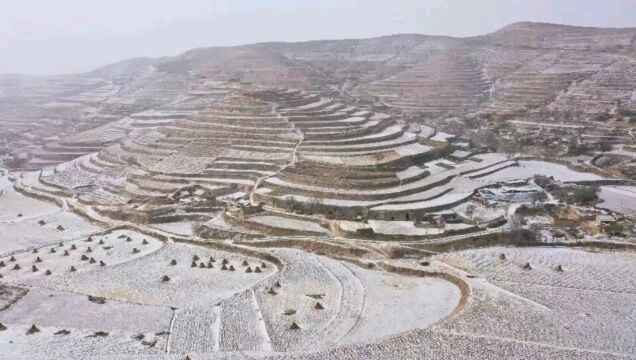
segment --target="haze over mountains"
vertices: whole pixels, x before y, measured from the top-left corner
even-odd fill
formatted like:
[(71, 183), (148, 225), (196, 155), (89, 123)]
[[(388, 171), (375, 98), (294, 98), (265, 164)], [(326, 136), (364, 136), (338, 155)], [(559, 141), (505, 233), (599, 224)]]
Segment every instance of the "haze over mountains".
[[(458, 38), (407, 34), (356, 40), (331, 40), (294, 43), (264, 43), (237, 47), (194, 49), (174, 58), (146, 61), (164, 71), (174, 73), (195, 73), (214, 79), (235, 79), (266, 85), (296, 87), (309, 90), (339, 89), (355, 96), (375, 95), (392, 107), (434, 115), (450, 112), (474, 111), (478, 109), (500, 113), (539, 108), (562, 111), (582, 111), (592, 113), (613, 110), (636, 111), (636, 78), (635, 57), (636, 29), (599, 29), (536, 23), (515, 23), (491, 34), (469, 38)], [(115, 74), (135, 70), (138, 60), (100, 69), (99, 74)]]
[[(106, 81), (138, 76), (152, 64), (160, 71), (184, 77), (188, 74), (222, 80), (234, 79), (263, 85), (296, 87), (306, 90), (340, 90), (357, 97), (376, 96), (390, 106), (411, 111), (420, 111), (428, 115), (481, 110), (503, 113), (538, 108), (562, 111), (582, 111), (592, 113), (613, 110), (636, 110), (636, 96), (632, 88), (636, 81), (635, 54), (636, 29), (609, 29), (576, 27), (538, 23), (514, 23), (491, 34), (468, 38), (460, 38), (407, 34), (368, 39), (315, 41), (292, 43), (263, 43), (234, 47), (216, 47), (193, 49), (175, 57), (127, 60), (98, 69), (84, 76), (102, 76)], [(4, 77), (5, 95), (11, 83), (20, 89), (21, 77)]]

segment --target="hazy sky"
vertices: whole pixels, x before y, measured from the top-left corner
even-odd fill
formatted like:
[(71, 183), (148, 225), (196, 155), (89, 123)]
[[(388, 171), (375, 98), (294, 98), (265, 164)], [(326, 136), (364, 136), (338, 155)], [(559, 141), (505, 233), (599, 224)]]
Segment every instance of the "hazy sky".
[(265, 41), (291, 41), (369, 37), (399, 33), (414, 33), (461, 36), (484, 34), (516, 21), (537, 21), (600, 27), (636, 27), (636, 0), (340, 0), (61, 0), (0, 0), (0, 73), (22, 73), (45, 74), (80, 72), (129, 57), (174, 55), (195, 47), (233, 45)]

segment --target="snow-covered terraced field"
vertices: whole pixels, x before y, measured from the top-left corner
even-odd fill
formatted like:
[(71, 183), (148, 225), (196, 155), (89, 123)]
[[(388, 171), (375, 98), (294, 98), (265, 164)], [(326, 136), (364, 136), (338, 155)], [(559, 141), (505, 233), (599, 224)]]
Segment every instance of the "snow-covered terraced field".
[(219, 306), (204, 305), (175, 310), (174, 318), (171, 328), (171, 332), (166, 352), (180, 354), (190, 352), (215, 352), (219, 350), (219, 331), (220, 327)]
[[(276, 268), (272, 263), (190, 245), (171, 243), (164, 244), (153, 238), (122, 230), (104, 236), (95, 235), (89, 243), (86, 239), (65, 243), (55, 254), (42, 248), (40, 252), (21, 255), (14, 261), (4, 259), (7, 263), (20, 264), (29, 275), (3, 278), (10, 283), (27, 284), (34, 289), (6, 311), (0, 313), (0, 321), (12, 330), (1, 335), (13, 341), (12, 352), (30, 343), (24, 335), (13, 332), (29, 324), (36, 324), (41, 332), (31, 336), (48, 341), (50, 336), (57, 340), (52, 348), (54, 354), (73, 356), (75, 350), (69, 349), (78, 341), (74, 336), (102, 332), (95, 336), (117, 344), (111, 349), (101, 343), (94, 346), (104, 346), (104, 353), (129, 354), (138, 352), (149, 356), (161, 348), (173, 354), (253, 351), (263, 354), (273, 350), (303, 350), (307, 345), (317, 349), (344, 343), (358, 343), (428, 326), (454, 309), (459, 292), (452, 284), (441, 280), (414, 278), (398, 286), (399, 276), (363, 269), (327, 258), (311, 256), (296, 250), (277, 250), (274, 254), (285, 262), (284, 272), (271, 277)], [(395, 320), (389, 313), (382, 313), (384, 295), (388, 293), (394, 303), (404, 307), (407, 318)], [(104, 266), (73, 258), (80, 253), (102, 258), (117, 257)], [(88, 246), (99, 245), (121, 250), (107, 256), (96, 246), (88, 253)], [(39, 356), (41, 349), (36, 346), (24, 352), (30, 356)], [(219, 270), (224, 258), (236, 271)], [(143, 249), (143, 253), (129, 255), (127, 250), (134, 246)], [(119, 344), (125, 336), (139, 340), (124, 344)], [(75, 245), (70, 255), (65, 257), (62, 251)], [(71, 334), (53, 335), (53, 331), (68, 330)], [(53, 268), (51, 275), (39, 274), (45, 268)], [(247, 265), (254, 269), (258, 266), (261, 272), (246, 272)], [(30, 264), (43, 268), (33, 274)], [(86, 346), (90, 354), (93, 343), (87, 340)], [(198, 256), (195, 267), (190, 263), (194, 255)], [(152, 344), (138, 347), (142, 339)], [(216, 260), (208, 269), (210, 255)], [(383, 326), (389, 318), (393, 319), (390, 326)], [(294, 321), (300, 329), (291, 328)], [(169, 281), (162, 281), (165, 274)]]
[(222, 302), (220, 312), (220, 318), (221, 324), (219, 336), (219, 348), (223, 351), (271, 351), (272, 347), (260, 310), (253, 291), (248, 289)]
[[(470, 282), (473, 289), (471, 304), (462, 315), (437, 326), (439, 330), (470, 335), (477, 335), (495, 339), (508, 339), (541, 344), (563, 348), (583, 349), (611, 354), (633, 355), (636, 351), (636, 291), (634, 254), (621, 252), (593, 252), (563, 248), (489, 248), (476, 250), (467, 250), (434, 257), (447, 264), (463, 269), (479, 277)], [(528, 262), (532, 269), (523, 269)]]
[(0, 258), (5, 264), (2, 270), (4, 282), (19, 285), (43, 286), (56, 288), (56, 284), (67, 284), (77, 276), (85, 273), (89, 275), (115, 265), (124, 263), (152, 253), (160, 249), (163, 244), (159, 240), (127, 230), (118, 230), (106, 235), (86, 235), (70, 240), (62, 240), (46, 246), (36, 247), (29, 251), (22, 251)]
[[(438, 256), (442, 261), (493, 281), (565, 287), (584, 290), (614, 292), (636, 294), (636, 255), (629, 253), (605, 251), (601, 252), (596, 252), (563, 248), (496, 248), (468, 250)], [(523, 269), (528, 262), (531, 266), (532, 270)], [(501, 253), (505, 254), (505, 260), (500, 259)], [(560, 264), (564, 271), (556, 270)], [(611, 278), (615, 281), (606, 281)]]
[(56, 205), (56, 204), (39, 200), (25, 196), (19, 193), (10, 185), (0, 188), (0, 223), (7, 223), (23, 221), (51, 215), (62, 210)]
[[(371, 341), (384, 337), (426, 327), (450, 314), (458, 305), (460, 291), (455, 285), (445, 280), (430, 278), (408, 278), (395, 274), (387, 274), (381, 271), (365, 269), (324, 257), (311, 255), (295, 250), (277, 250), (276, 254), (286, 265), (283, 272), (264, 283), (256, 292), (258, 302), (265, 320), (274, 350), (284, 350), (321, 349), (336, 345)], [(292, 323), (296, 323), (300, 329), (290, 329)], [(397, 307), (389, 311), (387, 303)]]
[(350, 265), (346, 265), (360, 281), (364, 289), (364, 305), (358, 321), (350, 331), (340, 342), (344, 344), (371, 342), (379, 340), (385, 337), (419, 329), (427, 328), (433, 324), (451, 314), (459, 304), (460, 290), (453, 284), (445, 280), (434, 278), (428, 278), (408, 277), (365, 269)]
[(636, 187), (630, 186), (602, 186), (599, 195), (598, 195), (602, 202), (599, 206), (628, 215), (633, 216), (636, 214)]
[(153, 334), (140, 341), (137, 337), (140, 334), (121, 332), (96, 332), (92, 330), (80, 330), (70, 331), (64, 328), (56, 327), (37, 327), (40, 331), (33, 335), (24, 336), (32, 325), (16, 325), (0, 333), (0, 341), (3, 345), (0, 349), (0, 359), (12, 360), (17, 359), (21, 360), (40, 359), (58, 359), (69, 358), (78, 359), (102, 356), (111, 358), (117, 355), (123, 355), (128, 358), (136, 358), (140, 356), (149, 354), (162, 355), (165, 342), (165, 336), (157, 336)]
[(370, 219), (369, 224), (374, 231), (379, 234), (396, 235), (403, 235), (422, 236), (439, 234), (443, 233), (443, 229), (431, 227), (415, 227), (415, 224), (411, 221), (393, 221), (371, 220)]
[[(35, 336), (44, 341), (53, 341), (52, 353), (61, 356), (76, 356), (74, 350), (64, 346), (77, 346), (76, 335), (102, 337), (115, 344), (112, 351), (119, 354), (163, 352), (164, 348), (172, 352), (183, 353), (195, 350), (207, 351), (252, 349), (251, 342), (244, 338), (242, 326), (231, 318), (230, 314), (240, 317), (247, 315), (235, 304), (243, 303), (234, 295), (261, 281), (276, 271), (276, 266), (269, 262), (225, 252), (213, 251), (197, 246), (172, 243), (165, 244), (155, 238), (127, 230), (117, 230), (110, 233), (66, 242), (38, 249), (37, 254), (30, 251), (1, 259), (2, 283), (26, 286), (32, 289), (28, 294), (0, 314), (0, 322), (11, 330), (0, 334), (0, 342), (4, 338), (12, 341), (11, 351), (23, 351), (25, 358), (41, 356), (39, 347), (21, 348), (31, 343), (15, 330), (35, 323), (41, 331)], [(224, 298), (230, 299), (221, 312), (217, 305)], [(244, 260), (248, 262), (257, 271), (245, 272)], [(92, 342), (86, 340), (87, 357), (92, 350)], [(100, 343), (94, 345), (103, 347), (105, 355), (110, 352), (109, 346)], [(135, 340), (124, 345), (118, 344), (126, 337)], [(168, 341), (171, 330), (179, 333)], [(219, 319), (226, 319), (225, 326), (221, 329)], [(259, 311), (252, 295), (252, 308)], [(267, 333), (261, 323), (262, 333), (267, 339)], [(255, 349), (269, 349), (258, 345)]]
[(500, 171), (481, 177), (481, 179), (491, 181), (504, 181), (509, 180), (530, 178), (536, 175), (552, 176), (556, 180), (565, 182), (588, 181), (604, 180), (602, 177), (591, 173), (583, 173), (572, 170), (563, 165), (542, 161), (532, 161), (519, 161), (519, 166), (503, 169)]
[(151, 227), (165, 231), (175, 234), (183, 236), (192, 236), (193, 234), (192, 223), (183, 221), (185, 222), (176, 222), (162, 223), (152, 224)]
[(28, 219), (20, 221), (8, 222), (0, 223), (0, 255), (22, 251), (28, 249), (57, 244), (58, 242), (71, 240), (80, 238), (96, 232), (101, 231), (100, 227), (87, 222), (84, 218), (68, 211), (60, 211), (36, 217), (28, 218), (28, 213), (24, 214)]
[(325, 257), (319, 257), (318, 260), (337, 280), (341, 288), (341, 297), (337, 312), (331, 319), (327, 327), (316, 336), (309, 339), (302, 344), (306, 348), (323, 348), (336, 345), (342, 343), (344, 338), (350, 334), (362, 319), (367, 289), (365, 289), (364, 285), (360, 278), (343, 262), (338, 261)]
[(328, 234), (328, 230), (313, 222), (270, 215), (265, 215), (263, 216), (258, 216), (250, 217), (249, 221), (266, 227), (283, 230), (307, 232)]
[[(330, 321), (338, 312), (339, 304), (343, 289), (335, 276), (324, 267), (316, 257), (306, 255), (303, 251), (289, 250), (277, 250), (276, 254), (286, 265), (284, 271), (263, 284), (255, 291), (257, 300), (265, 320), (273, 349), (279, 351), (297, 348), (305, 339), (315, 336), (328, 325)], [(317, 301), (322, 303), (324, 310), (315, 310), (314, 306)], [(300, 329), (289, 329), (294, 321), (299, 325)]]
[[(62, 290), (86, 293), (123, 301), (155, 305), (169, 305), (177, 307), (189, 307), (206, 304), (213, 304), (253, 285), (272, 275), (277, 270), (272, 263), (259, 273), (246, 273), (241, 264), (244, 259), (254, 264), (262, 262), (255, 259), (231, 253), (211, 250), (196, 246), (169, 242), (159, 249), (134, 261), (127, 262), (90, 272), (76, 272), (72, 280), (52, 278), (48, 281), (51, 287)], [(221, 270), (223, 258), (228, 261), (227, 267), (233, 265), (236, 271)], [(196, 268), (192, 266), (194, 255), (199, 257)], [(211, 257), (216, 261), (212, 263), (213, 268), (207, 268)], [(164, 275), (169, 277), (171, 281), (161, 281)], [(171, 265), (172, 260), (176, 260), (176, 265)]]
[(0, 313), (0, 321), (7, 326), (38, 324), (36, 326), (54, 327), (83, 330), (124, 332), (134, 334), (151, 334), (165, 331), (169, 331), (173, 311), (168, 306), (147, 306), (111, 300), (105, 300), (102, 304), (92, 301), (85, 295), (48, 290), (40, 288), (33, 288), (19, 301)]

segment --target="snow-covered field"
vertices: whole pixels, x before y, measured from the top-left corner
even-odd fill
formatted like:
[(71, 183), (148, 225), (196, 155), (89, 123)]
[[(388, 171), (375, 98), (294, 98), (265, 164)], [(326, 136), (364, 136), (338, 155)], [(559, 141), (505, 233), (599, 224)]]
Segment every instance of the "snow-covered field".
[(634, 216), (636, 213), (636, 187), (630, 186), (602, 186), (599, 195), (599, 197), (603, 202), (598, 206), (622, 213), (629, 216)]
[(161, 223), (151, 224), (150, 227), (161, 230), (178, 235), (185, 236), (192, 236), (193, 232), (192, 223), (184, 221), (185, 222), (179, 222)]
[(58, 206), (50, 202), (43, 201), (25, 196), (15, 191), (11, 185), (4, 187), (0, 183), (0, 223), (5, 223), (22, 221), (42, 217), (47, 215), (51, 215), (62, 210)]
[[(469, 308), (459, 317), (438, 326), (438, 330), (470, 335), (488, 336), (494, 339), (511, 339), (560, 347), (628, 355), (636, 355), (636, 256), (632, 253), (605, 251), (595, 252), (564, 248), (499, 248), (468, 250), (437, 256), (435, 259), (479, 276), (471, 282), (473, 294)], [(531, 269), (523, 269), (529, 262)]]
[(146, 306), (107, 299), (102, 305), (89, 300), (86, 295), (55, 291), (37, 288), (32, 288), (27, 295), (4, 311), (0, 312), (0, 321), (7, 326), (36, 324), (39, 326), (98, 331), (116, 331), (135, 334), (141, 333), (146, 334), (169, 330), (172, 311), (168, 306)]
[(52, 203), (28, 197), (17, 192), (11, 187), (6, 187), (0, 191), (0, 256), (29, 249), (55, 244), (59, 242), (77, 239), (102, 230), (99, 226), (93, 225), (83, 218), (73, 213), (64, 210)]
[(270, 215), (266, 215), (262, 216), (254, 216), (249, 218), (250, 221), (258, 224), (277, 229), (286, 229), (294, 231), (302, 231), (318, 233), (329, 233), (326, 229), (322, 227), (318, 224), (313, 222)]
[[(277, 250), (276, 254), (286, 265), (284, 271), (273, 278), (255, 291), (257, 300), (262, 311), (274, 349), (280, 351), (294, 348), (298, 349), (304, 341), (315, 336), (328, 325), (331, 319), (336, 316), (343, 290), (338, 281), (317, 258), (301, 251), (289, 250)], [(294, 320), (301, 327), (297, 331), (289, 328)], [(317, 310), (313, 308), (316, 302), (321, 302), (324, 310)]]
[(500, 181), (531, 178), (536, 175), (554, 176), (555, 180), (566, 182), (603, 180), (603, 178), (595, 174), (578, 172), (570, 169), (563, 165), (548, 162), (531, 160), (533, 161), (519, 161), (519, 167), (510, 167), (482, 177), (480, 179), (495, 181)]
[[(31, 251), (23, 251), (0, 258), (5, 264), (3, 271), (3, 281), (10, 284), (43, 286), (54, 288), (56, 283), (65, 283), (73, 282), (74, 277), (86, 273), (92, 273), (148, 255), (160, 249), (163, 245), (159, 240), (141, 235), (129, 230), (119, 230), (110, 234), (102, 235), (85, 236), (74, 240), (57, 242), (47, 246), (35, 248)], [(33, 271), (33, 266), (37, 267), (37, 271)], [(48, 269), (52, 274), (45, 274)], [(72, 266), (76, 271), (71, 271)]]
[[(212, 326), (219, 320), (216, 304), (223, 303), (221, 319), (227, 318), (228, 314), (247, 315), (234, 305), (241, 298), (236, 295), (277, 272), (274, 264), (257, 259), (226, 252), (214, 251), (197, 246), (169, 242), (165, 244), (155, 238), (127, 230), (118, 230), (105, 235), (101, 234), (39, 248), (36, 253), (30, 251), (0, 258), (1, 283), (27, 287), (31, 291), (0, 313), (0, 322), (10, 330), (0, 332), (0, 358), (11, 358), (15, 354), (25, 354), (23, 358), (42, 358), (46, 352), (43, 347), (32, 342), (36, 341), (51, 343), (50, 355), (56, 358), (89, 356), (99, 354), (150, 354), (168, 349), (172, 352), (183, 353), (194, 350), (209, 351), (221, 349), (236, 350), (250, 343), (241, 336), (244, 332), (237, 322), (229, 319), (220, 330)], [(34, 323), (42, 332), (26, 336), (26, 331)], [(246, 272), (244, 261), (255, 270), (258, 265), (259, 271)], [(179, 331), (170, 342), (168, 348), (168, 337), (171, 331)], [(206, 331), (218, 340), (206, 346), (211, 336), (204, 335)], [(87, 351), (82, 356), (77, 350), (79, 346)], [(224, 339), (234, 339), (230, 347)], [(9, 296), (7, 305), (17, 298)], [(228, 270), (222, 270), (224, 259)], [(82, 342), (82, 338), (94, 339)]]
[(5, 188), (11, 186), (11, 183), (8, 177), (8, 175), (4, 169), (0, 169), (0, 190)]
[[(257, 299), (264, 317), (274, 350), (296, 350), (325, 348), (330, 346), (370, 341), (416, 329), (422, 329), (447, 316), (457, 307), (460, 296), (459, 288), (447, 281), (433, 278), (410, 278), (375, 270), (368, 270), (320, 256), (316, 256), (293, 250), (279, 250), (275, 253), (287, 264), (284, 271), (256, 290)], [(292, 322), (298, 323), (300, 330), (290, 329)], [(315, 309), (318, 302), (322, 309)]]
[[(264, 355), (273, 351), (300, 351), (326, 349), (332, 346), (376, 341), (385, 337), (428, 327), (447, 316), (458, 306), (460, 290), (448, 281), (434, 278), (409, 278), (376, 270), (367, 270), (354, 265), (296, 250), (275, 250), (274, 254), (286, 264), (279, 274), (274, 264), (253, 258), (191, 245), (160, 241), (128, 230), (119, 230), (107, 235), (93, 235), (90, 242), (85, 239), (17, 255), (16, 260), (2, 259), (8, 266), (21, 265), (21, 270), (1, 269), (1, 273), (8, 273), (3, 282), (27, 287), (31, 290), (22, 298), (0, 313), (0, 322), (9, 329), (0, 333), (0, 351), (0, 358), (10, 358), (14, 354), (24, 354), (24, 358), (45, 358), (46, 351), (41, 342), (50, 343), (50, 355), (56, 357), (85, 357), (114, 355), (139, 356), (198, 353), (208, 354), (247, 351)], [(79, 259), (80, 254), (108, 260), (104, 266)], [(224, 258), (236, 271), (220, 270)], [(34, 323), (40, 331), (31, 335), (25, 333)], [(248, 266), (253, 269), (259, 268), (260, 272), (246, 272)], [(32, 272), (31, 265), (39, 266), (38, 272)], [(77, 351), (78, 346), (86, 349), (83, 355)], [(208, 267), (210, 256), (216, 261)], [(45, 269), (52, 269), (50, 276), (44, 273)], [(191, 258), (198, 257), (193, 268)], [(134, 254), (133, 248), (143, 250)], [(162, 281), (165, 274), (169, 281)]]
[[(196, 246), (169, 242), (156, 251), (139, 257), (135, 260), (89, 272), (75, 272), (72, 278), (51, 278), (48, 282), (49, 286), (61, 290), (91, 294), (113, 299), (151, 305), (169, 305), (182, 308), (200, 305), (214, 304), (265, 279), (276, 271), (274, 265), (270, 264), (260, 273), (245, 273), (245, 268), (241, 264), (245, 260), (252, 264), (260, 264), (262, 261), (232, 253), (215, 251)], [(228, 261), (227, 267), (232, 265), (236, 271), (221, 270), (223, 258)], [(194, 255), (198, 256), (196, 267), (192, 266)], [(170, 278), (168, 282), (161, 281), (164, 275)], [(176, 265), (171, 265), (172, 260), (176, 260)], [(210, 263), (213, 268), (207, 268)], [(210, 258), (215, 259), (211, 264)]]
[(346, 265), (359, 278), (365, 288), (365, 301), (359, 320), (347, 335), (342, 339), (340, 343), (350, 343), (371, 342), (387, 336), (403, 333), (412, 330), (426, 328), (448, 315), (457, 308), (461, 294), (458, 288), (454, 285), (447, 281), (435, 278), (425, 278), (407, 277), (395, 274), (389, 274), (372, 270), (363, 269), (355, 266)]
[[(22, 251), (0, 258), (0, 285), (9, 284), (28, 289), (28, 293), (0, 313), (0, 321), (7, 330), (0, 332), (0, 359), (10, 359), (81, 358), (99, 354), (115, 354), (158, 353), (164, 347), (174, 310), (167, 306), (150, 306), (107, 298), (91, 298), (95, 293), (65, 290), (74, 283), (74, 278), (97, 273), (154, 252), (162, 247), (161, 241), (126, 230), (120, 230), (106, 235), (84, 236), (77, 240), (60, 239), (50, 246), (38, 247), (36, 251)], [(41, 331), (27, 336), (27, 331), (33, 324)], [(40, 232), (39, 237), (46, 237), (46, 232)], [(34, 232), (33, 239), (38, 240)], [(39, 225), (34, 226), (41, 231)], [(136, 247), (139, 251), (133, 252)]]
[(443, 233), (443, 229), (428, 227), (416, 227), (412, 221), (392, 221), (372, 220), (367, 221), (374, 231), (374, 232), (379, 234), (396, 235), (422, 236), (431, 235), (435, 235)]
[(20, 221), (0, 223), (0, 255), (56, 244), (62, 241), (67, 241), (84, 237), (101, 230), (101, 227), (88, 223), (84, 218), (67, 211), (60, 211), (52, 214)]
[(220, 319), (221, 323), (219, 337), (219, 349), (223, 351), (271, 351), (272, 347), (259, 307), (252, 290), (248, 289), (228, 299), (222, 303), (220, 313)]
[(100, 333), (92, 330), (71, 330), (60, 327), (37, 327), (41, 331), (32, 335), (25, 335), (32, 325), (18, 325), (10, 326), (7, 330), (0, 332), (0, 359), (6, 360), (83, 359), (101, 356), (112, 358), (117, 355), (122, 355), (126, 358), (133, 359), (143, 354), (162, 354), (165, 341), (165, 335), (151, 334), (140, 340), (136, 334), (117, 331)]

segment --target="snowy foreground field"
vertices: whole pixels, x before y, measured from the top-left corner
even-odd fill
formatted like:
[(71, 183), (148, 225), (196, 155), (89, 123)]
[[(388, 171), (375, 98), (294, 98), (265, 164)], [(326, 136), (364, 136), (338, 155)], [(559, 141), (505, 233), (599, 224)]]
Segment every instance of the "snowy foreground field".
[[(393, 259), (378, 250), (362, 253), (356, 262), (329, 250), (309, 252), (298, 247), (249, 247), (230, 242), (182, 241), (195, 236), (187, 223), (138, 228), (95, 224), (57, 204), (22, 195), (3, 179), (0, 203), (0, 359), (216, 359), (220, 358), (323, 359), (468, 359), (539, 358), (620, 359), (636, 357), (636, 256), (633, 252), (571, 248), (519, 248), (491, 247)], [(623, 199), (632, 193), (630, 188), (604, 187), (601, 196), (607, 206), (630, 206)], [(494, 173), (502, 180), (535, 172), (539, 165), (525, 161), (520, 168)], [(572, 177), (566, 168), (543, 168), (546, 173)], [(167, 238), (147, 229), (169, 233)], [(301, 241), (318, 241), (310, 236)], [(371, 226), (383, 225), (377, 220)]]

